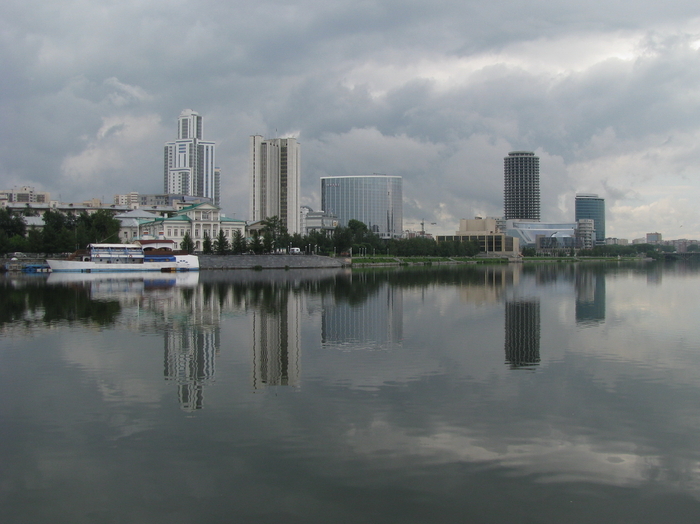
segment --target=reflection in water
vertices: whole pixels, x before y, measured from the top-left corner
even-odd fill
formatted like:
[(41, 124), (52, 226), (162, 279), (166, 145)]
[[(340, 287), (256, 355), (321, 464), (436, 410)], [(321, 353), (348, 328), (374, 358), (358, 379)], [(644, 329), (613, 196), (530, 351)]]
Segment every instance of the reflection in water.
[(505, 307), (505, 361), (510, 364), (513, 369), (538, 365), (540, 361), (540, 303), (538, 299), (531, 300), (519, 300), (506, 302)]
[(587, 324), (591, 325), (600, 323), (605, 320), (606, 312), (606, 290), (605, 275), (603, 271), (595, 271), (588, 267), (586, 271), (581, 269), (576, 273), (576, 323), (585, 325)]
[(323, 307), (321, 340), (323, 345), (331, 345), (339, 349), (389, 349), (400, 345), (403, 337), (403, 290), (398, 287), (393, 287), (386, 282), (368, 296), (362, 304), (355, 304), (344, 301), (338, 301), (327, 304)]
[[(697, 404), (700, 367), (695, 320), (700, 310), (698, 265), (665, 266), (659, 287), (645, 284), (653, 267), (561, 264), (415, 269), (304, 276), (299, 272), (203, 272), (193, 285), (184, 285), (163, 274), (154, 280), (109, 279), (58, 283), (0, 277), (0, 396), (3, 400), (0, 457), (0, 522), (81, 522), (85, 521), (166, 522), (176, 513), (184, 521), (219, 522), (234, 514), (246, 522), (275, 522), (300, 516), (308, 523), (377, 521), (380, 512), (399, 522), (512, 522), (527, 514), (544, 523), (593, 520), (588, 515), (606, 514), (605, 522), (697, 522), (700, 512), (700, 489)], [(401, 351), (333, 351), (329, 349), (386, 347), (401, 344)], [(173, 408), (177, 395), (184, 413), (163, 408), (163, 395)], [(539, 369), (546, 362), (546, 373), (513, 373), (512, 369)], [(305, 388), (266, 387), (298, 383)]]
[(67, 290), (89, 296), (90, 309), (99, 310), (99, 304), (119, 304), (118, 311), (134, 307), (139, 314), (122, 319), (130, 329), (139, 330), (149, 327), (163, 333), (164, 345), (164, 379), (176, 382), (180, 407), (187, 412), (203, 408), (204, 386), (215, 378), (215, 358), (220, 348), (220, 331), (219, 326), (221, 310), (226, 301), (216, 299), (209, 286), (198, 286), (199, 272), (187, 272), (166, 274), (146, 272), (138, 273), (52, 273), (47, 280), (48, 288), (65, 294)]
[(177, 382), (178, 398), (182, 409), (188, 411), (202, 409), (204, 396), (203, 389), (206, 384), (214, 379), (215, 371), (215, 357), (220, 346), (220, 333), (218, 328), (208, 332), (206, 332), (189, 326), (181, 330), (169, 330), (164, 335), (164, 375), (167, 380), (171, 380)]
[(252, 312), (253, 346), (253, 387), (291, 385), (298, 386), (301, 372), (300, 338), (301, 294), (292, 292), (288, 286), (278, 286), (270, 285), (265, 291), (266, 298), (261, 307)]
[(58, 322), (89, 324), (108, 326), (114, 323), (122, 311), (122, 305), (119, 300), (109, 296), (99, 300), (95, 299), (89, 286), (77, 285), (47, 286), (43, 276), (34, 276), (30, 278), (3, 278), (0, 282), (0, 329), (24, 327), (29, 327), (37, 323), (52, 324)]

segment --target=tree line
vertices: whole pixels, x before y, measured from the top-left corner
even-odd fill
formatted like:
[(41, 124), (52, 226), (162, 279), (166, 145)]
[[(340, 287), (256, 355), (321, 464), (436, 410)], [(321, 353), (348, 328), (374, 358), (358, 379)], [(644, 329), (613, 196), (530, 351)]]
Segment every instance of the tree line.
[(72, 252), (79, 249), (83, 249), (90, 243), (99, 242), (120, 243), (119, 232), (121, 226), (119, 221), (115, 219), (112, 211), (101, 209), (92, 214), (84, 212), (77, 215), (71, 214), (65, 214), (59, 211), (46, 211), (43, 215), (44, 224), (43, 229), (27, 228), (23, 215), (12, 213), (6, 209), (0, 209), (0, 253), (21, 252), (53, 254), (58, 253)]
[[(350, 220), (347, 227), (338, 226), (330, 233), (315, 231), (306, 235), (290, 234), (278, 217), (274, 216), (262, 221), (260, 230), (253, 230), (247, 239), (238, 230), (229, 242), (221, 229), (215, 239), (205, 235), (202, 247), (202, 254), (242, 254), (246, 253), (263, 254), (289, 252), (291, 248), (299, 248), (302, 253), (326, 255), (409, 256), (437, 256), (441, 257), (460, 256), (473, 256), (479, 253), (479, 245), (475, 242), (437, 242), (431, 238), (419, 237), (408, 239), (382, 239), (370, 230), (366, 224), (357, 220)], [(194, 242), (187, 234), (181, 244), (181, 249), (194, 252)]]

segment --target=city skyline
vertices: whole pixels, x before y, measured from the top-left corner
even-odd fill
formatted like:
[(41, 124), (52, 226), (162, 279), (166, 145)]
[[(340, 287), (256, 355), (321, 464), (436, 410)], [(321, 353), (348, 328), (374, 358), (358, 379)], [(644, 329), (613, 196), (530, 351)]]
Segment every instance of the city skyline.
[[(251, 134), (292, 137), (304, 144), (300, 204), (319, 209), (321, 176), (347, 176), (378, 172), (402, 177), (404, 186), (404, 225), (415, 230), (424, 219), (434, 234), (454, 232), (461, 218), (502, 214), (502, 157), (507, 151), (532, 150), (540, 159), (542, 217), (559, 222), (573, 219), (575, 193), (596, 193), (606, 200), (606, 236), (635, 239), (650, 231), (662, 230), (667, 238), (700, 238), (700, 212), (694, 204), (700, 194), (700, 168), (694, 162), (700, 130), (700, 101), (695, 95), (700, 75), (700, 20), (694, 6), (677, 1), (668, 6), (644, 4), (633, 11), (605, 4), (539, 6), (534, 18), (523, 6), (502, 0), (476, 12), (471, 4), (448, 3), (437, 9), (415, 4), (397, 14), (387, 3), (315, 5), (303, 0), (285, 11), (268, 2), (203, 9), (187, 5), (175, 10), (159, 4), (90, 5), (64, 4), (58, 17), (52, 4), (42, 1), (15, 5), (6, 12), (2, 60), (6, 88), (0, 99), (5, 128), (0, 154), (2, 187), (31, 185), (62, 200), (69, 197), (77, 201), (131, 191), (148, 194), (162, 191), (162, 144), (173, 139), (173, 119), (183, 108), (194, 107), (205, 120), (207, 139), (216, 140), (216, 159), (223, 172), (221, 206), (242, 219), (248, 206), (247, 139)], [(132, 36), (124, 42), (126, 27)]]

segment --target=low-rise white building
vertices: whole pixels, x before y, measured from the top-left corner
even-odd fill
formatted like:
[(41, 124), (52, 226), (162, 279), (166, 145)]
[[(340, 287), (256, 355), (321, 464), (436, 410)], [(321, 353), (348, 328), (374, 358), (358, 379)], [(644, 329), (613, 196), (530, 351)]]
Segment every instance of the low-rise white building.
[(120, 231), (120, 238), (122, 242), (131, 242), (144, 236), (149, 236), (155, 238), (165, 238), (174, 241), (179, 247), (188, 233), (195, 246), (195, 251), (202, 251), (205, 234), (213, 241), (218, 237), (219, 231), (223, 231), (224, 237), (231, 243), (237, 230), (245, 237), (246, 231), (246, 221), (225, 217), (218, 206), (207, 203), (201, 203), (188, 206), (173, 212), (171, 216), (161, 217), (142, 209), (134, 210), (115, 216), (122, 224)]

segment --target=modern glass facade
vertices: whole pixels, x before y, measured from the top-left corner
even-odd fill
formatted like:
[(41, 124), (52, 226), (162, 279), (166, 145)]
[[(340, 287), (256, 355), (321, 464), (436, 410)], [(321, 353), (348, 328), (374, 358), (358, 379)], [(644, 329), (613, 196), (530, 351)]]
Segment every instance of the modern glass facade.
[(575, 220), (586, 219), (593, 219), (595, 230), (595, 241), (596, 245), (605, 245), (605, 201), (596, 194), (585, 194), (581, 193), (576, 195), (575, 202)]
[(322, 208), (326, 212), (336, 216), (340, 226), (346, 227), (351, 219), (359, 220), (367, 225), (370, 230), (385, 239), (401, 237), (403, 232), (402, 215), (402, 178), (398, 176), (373, 175), (363, 176), (321, 177)]
[(540, 220), (540, 196), (539, 173), (539, 158), (533, 152), (521, 151), (510, 152), (504, 159), (504, 216), (506, 220)]

